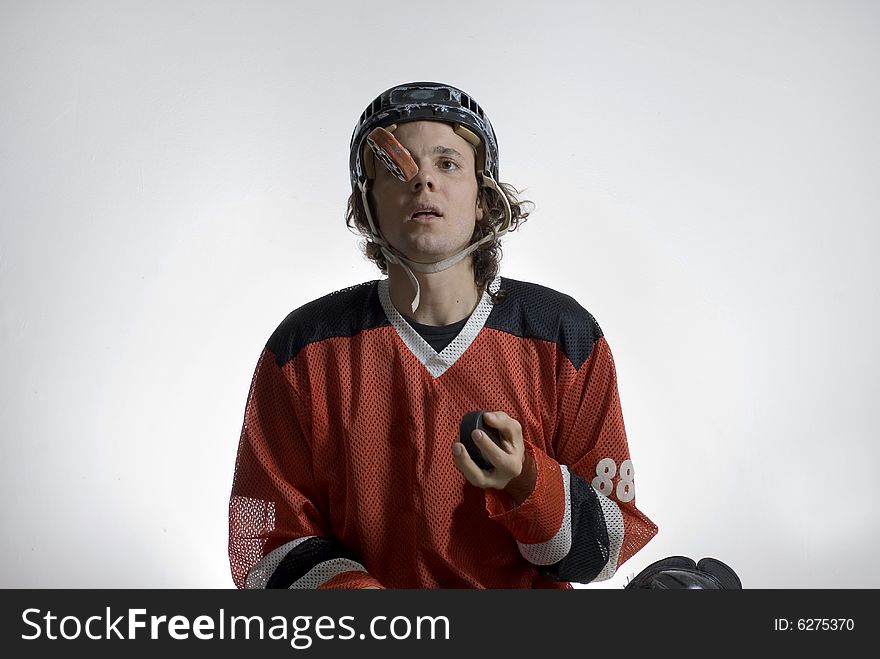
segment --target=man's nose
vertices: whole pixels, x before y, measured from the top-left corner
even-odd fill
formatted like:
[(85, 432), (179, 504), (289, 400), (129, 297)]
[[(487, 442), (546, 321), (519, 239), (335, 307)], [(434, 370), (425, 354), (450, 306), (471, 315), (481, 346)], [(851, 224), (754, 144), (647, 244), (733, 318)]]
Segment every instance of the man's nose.
[(413, 190), (417, 190), (424, 186), (433, 189), (434, 185), (434, 181), (432, 176), (428, 167), (420, 165), (418, 171), (414, 177), (410, 180), (409, 184)]

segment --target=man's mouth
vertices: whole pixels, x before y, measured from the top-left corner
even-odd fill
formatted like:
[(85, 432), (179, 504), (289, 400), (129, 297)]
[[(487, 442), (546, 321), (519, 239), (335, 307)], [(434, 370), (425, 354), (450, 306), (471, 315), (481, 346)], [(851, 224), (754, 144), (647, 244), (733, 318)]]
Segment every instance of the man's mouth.
[(442, 213), (436, 207), (428, 205), (423, 205), (416, 208), (410, 215), (410, 219), (416, 221), (427, 221), (436, 219), (442, 217)]

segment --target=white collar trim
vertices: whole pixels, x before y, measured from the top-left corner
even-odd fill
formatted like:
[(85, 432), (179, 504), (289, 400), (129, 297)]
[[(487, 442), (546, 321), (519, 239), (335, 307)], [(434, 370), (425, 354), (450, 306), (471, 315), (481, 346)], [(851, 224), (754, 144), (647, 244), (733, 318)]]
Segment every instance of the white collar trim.
[[(481, 300), (458, 335), (438, 354), (405, 319), (397, 310), (391, 302), (388, 278), (378, 281), (379, 298), (386, 315), (402, 340), (413, 354), (436, 379), (455, 363), (474, 341), (488, 318), (493, 306), (488, 292), (484, 291)], [(502, 278), (498, 275), (487, 287), (493, 294), (499, 290)]]

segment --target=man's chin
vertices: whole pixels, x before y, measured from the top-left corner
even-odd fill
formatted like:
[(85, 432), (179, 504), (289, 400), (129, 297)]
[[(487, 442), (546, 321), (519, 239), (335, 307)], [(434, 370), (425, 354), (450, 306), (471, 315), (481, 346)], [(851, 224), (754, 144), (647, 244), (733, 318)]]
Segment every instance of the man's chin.
[(406, 258), (415, 263), (429, 264), (441, 261), (455, 253), (448, 250), (444, 250), (435, 248), (415, 248), (411, 247), (407, 249), (398, 249)]

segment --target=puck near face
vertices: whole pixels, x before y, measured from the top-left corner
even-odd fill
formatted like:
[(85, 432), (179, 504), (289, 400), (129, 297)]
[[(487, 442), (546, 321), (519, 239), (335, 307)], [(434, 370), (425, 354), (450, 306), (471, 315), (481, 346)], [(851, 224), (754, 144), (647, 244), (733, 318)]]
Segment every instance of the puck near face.
[(405, 182), (411, 180), (418, 172), (418, 167), (408, 150), (386, 129), (380, 127), (373, 130), (367, 137), (367, 141), (375, 154), (396, 177)]

